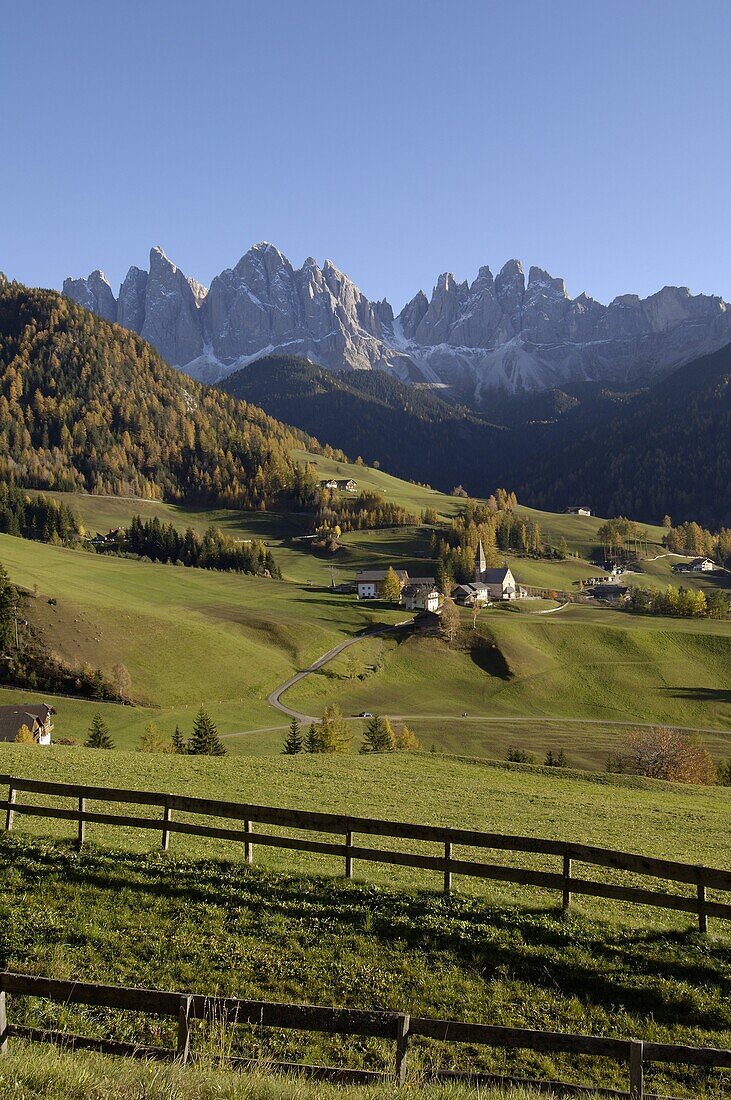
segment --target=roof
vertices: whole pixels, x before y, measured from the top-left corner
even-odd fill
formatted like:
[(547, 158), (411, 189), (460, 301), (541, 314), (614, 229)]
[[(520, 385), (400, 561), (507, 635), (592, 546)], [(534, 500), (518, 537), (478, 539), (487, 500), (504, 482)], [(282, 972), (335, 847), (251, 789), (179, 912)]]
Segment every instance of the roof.
[[(356, 573), (356, 583), (370, 583), (383, 581), (388, 571), (386, 568), (379, 570), (361, 570)], [(406, 570), (397, 570), (395, 572), (398, 578), (405, 583), (409, 579)]]
[(435, 586), (436, 582), (434, 577), (409, 577), (409, 586), (426, 587), (432, 588)]
[(49, 716), (55, 713), (54, 708), (46, 704), (18, 704), (0, 706), (0, 742), (13, 741), (21, 726), (25, 724), (32, 732), (36, 723), (41, 726), (45, 724)]
[(457, 592), (463, 592), (467, 594), (485, 594), (487, 591), (487, 584), (482, 582), (467, 582), (456, 585), (452, 590), (452, 595)]
[(699, 557), (695, 558), (689, 563), (691, 567), (702, 564), (706, 562), (710, 562), (712, 564), (716, 564), (708, 557)]
[(627, 586), (604, 584), (600, 584), (593, 586), (590, 594), (595, 597), (607, 597), (623, 595), (629, 590)]
[(483, 583), (490, 584), (500, 583), (505, 580), (509, 572), (510, 572), (509, 567), (503, 567), (499, 568), (495, 568), (487, 569), (483, 572), (482, 577)]
[(411, 582), (406, 585), (403, 591), (405, 596), (415, 596), (419, 594), (430, 594), (433, 592), (437, 591), (434, 583), (426, 584)]

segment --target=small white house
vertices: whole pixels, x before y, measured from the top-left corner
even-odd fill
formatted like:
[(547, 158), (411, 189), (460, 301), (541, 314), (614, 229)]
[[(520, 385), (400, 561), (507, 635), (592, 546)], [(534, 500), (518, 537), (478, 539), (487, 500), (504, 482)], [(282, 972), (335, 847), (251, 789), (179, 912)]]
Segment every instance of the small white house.
[(412, 581), (403, 588), (402, 599), (406, 610), (422, 610), (432, 612), (438, 611), (440, 604), (441, 595), (434, 583), (425, 584)]
[[(356, 575), (356, 581), (358, 600), (379, 599), (387, 570), (360, 570)], [(408, 583), (409, 579), (406, 570), (395, 570), (402, 591)]]
[(592, 511), (588, 506), (582, 505), (575, 506), (570, 506), (565, 510), (566, 514), (574, 514), (584, 516), (592, 516)]
[(691, 561), (688, 568), (692, 571), (713, 571), (716, 567), (714, 562), (711, 559), (707, 558), (697, 558)]

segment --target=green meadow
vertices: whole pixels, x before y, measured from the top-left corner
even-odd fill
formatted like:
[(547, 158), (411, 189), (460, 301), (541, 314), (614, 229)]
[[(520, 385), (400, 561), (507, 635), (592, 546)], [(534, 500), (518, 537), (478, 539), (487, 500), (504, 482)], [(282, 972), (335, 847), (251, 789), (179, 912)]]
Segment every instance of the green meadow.
[[(242, 845), (173, 835), (169, 852), (159, 852), (159, 836), (111, 826), (89, 826), (84, 851), (73, 851), (73, 824), (17, 815), (13, 832), (0, 836), (2, 955), (7, 967), (61, 977), (301, 1002), (390, 1009), (519, 1026), (723, 1046), (731, 1039), (728, 930), (717, 920), (703, 938), (684, 914), (578, 898), (568, 919), (560, 914), (555, 892), (455, 879), (456, 893), (444, 900), (437, 874), (355, 863), (355, 880), (344, 882), (339, 859), (258, 846), (251, 868), (243, 863)], [(728, 804), (725, 790), (524, 767), (499, 767), (427, 754), (414, 756), (201, 759), (52, 748), (42, 753), (21, 746), (0, 745), (0, 767), (6, 772), (54, 779), (177, 791), (222, 798), (574, 839), (711, 865), (722, 864), (727, 848)], [(414, 1097), (462, 1098), (467, 1094), (419, 1087), (419, 1069), (469, 1066), (491, 1072), (577, 1081), (596, 1086), (626, 1087), (626, 1069), (605, 1061), (422, 1043), (413, 1046)], [(198, 1028), (193, 1043), (215, 1065), (223, 1051), (266, 1061), (272, 1058), (390, 1070), (393, 1044), (251, 1028), (232, 1029), (226, 1039)], [(154, 1045), (173, 1043), (172, 1022), (99, 1010), (10, 1001), (12, 1020)], [(654, 1092), (721, 1098), (726, 1078), (655, 1065), (648, 1076)], [(0, 1074), (17, 1074), (25, 1090), (51, 1072), (48, 1057), (10, 1041), (15, 1052)], [(329, 1097), (312, 1086), (276, 1085), (280, 1092), (261, 1092), (244, 1076), (236, 1096)], [(227, 1096), (228, 1075), (204, 1076), (194, 1096)], [(85, 1080), (116, 1072), (107, 1061), (80, 1058), (74, 1065), (98, 1067)], [(548, 857), (496, 856), (548, 867)], [(385, 1091), (351, 1090), (349, 1098), (388, 1096)], [(108, 1095), (87, 1088), (68, 1094), (86, 1098)], [(59, 1059), (53, 1073), (74, 1072)], [(134, 1071), (119, 1062), (122, 1082)], [(617, 882), (621, 872), (601, 871)]]

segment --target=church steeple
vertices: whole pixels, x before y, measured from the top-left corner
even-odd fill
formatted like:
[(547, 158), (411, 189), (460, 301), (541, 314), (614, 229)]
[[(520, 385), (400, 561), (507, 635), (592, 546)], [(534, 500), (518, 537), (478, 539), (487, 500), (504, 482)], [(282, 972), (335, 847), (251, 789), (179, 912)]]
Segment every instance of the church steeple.
[(480, 539), (478, 546), (475, 565), (475, 581), (479, 582), (483, 580), (487, 568), (486, 563), (486, 559), (482, 542)]

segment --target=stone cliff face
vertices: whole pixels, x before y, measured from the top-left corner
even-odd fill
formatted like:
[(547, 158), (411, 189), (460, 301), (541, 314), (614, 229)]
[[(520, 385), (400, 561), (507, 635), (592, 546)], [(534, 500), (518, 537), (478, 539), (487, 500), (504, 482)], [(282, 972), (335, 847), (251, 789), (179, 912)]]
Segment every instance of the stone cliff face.
[(571, 300), (563, 281), (531, 266), (527, 282), (521, 262), (511, 259), (494, 278), (488, 266), (480, 268), (475, 281), (458, 283), (450, 272), (440, 276), (429, 300), (421, 290), (395, 318), (388, 301), (370, 302), (352, 281), (327, 260), (321, 268), (311, 257), (298, 270), (270, 243), (252, 247), (235, 265), (214, 278), (209, 289), (187, 277), (156, 247), (150, 252), (150, 273), (131, 267), (116, 300), (104, 275), (96, 270), (86, 279), (66, 279), (63, 292), (81, 305), (140, 333), (170, 362), (198, 378), (213, 382), (267, 353), (302, 355), (331, 370), (389, 368), (406, 380), (446, 383), (463, 399), (481, 402), (495, 387), (510, 391), (537, 390), (581, 380), (640, 383), (731, 341), (731, 309), (718, 296), (692, 295), (687, 288), (667, 287), (645, 299), (625, 294), (606, 306), (583, 294)]

